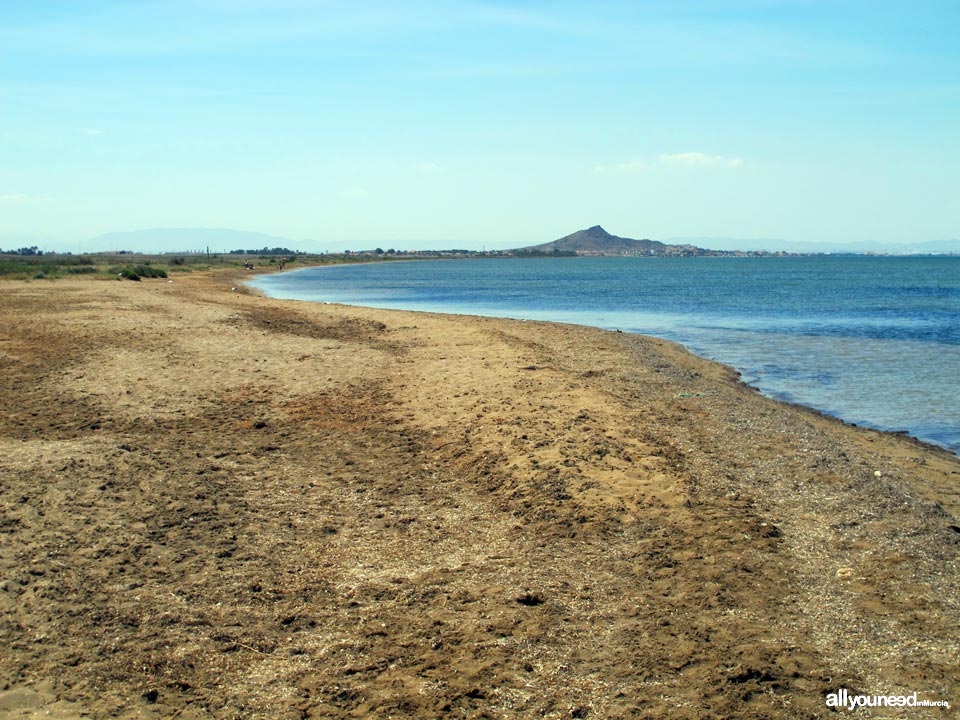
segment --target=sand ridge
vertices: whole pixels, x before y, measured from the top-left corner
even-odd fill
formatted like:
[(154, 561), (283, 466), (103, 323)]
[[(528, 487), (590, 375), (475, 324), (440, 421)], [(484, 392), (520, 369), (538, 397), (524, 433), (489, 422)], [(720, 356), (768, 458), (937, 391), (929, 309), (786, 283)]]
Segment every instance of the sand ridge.
[[(864, 430), (760, 397), (725, 367), (699, 359), (666, 341), (556, 324), (399, 312), (271, 300), (238, 286), (236, 276), (201, 274), (138, 283), (85, 280), (5, 283), (0, 290), (0, 361), (5, 401), (0, 426), (0, 557), (1, 717), (185, 717), (760, 718), (831, 717), (823, 696), (841, 687), (876, 694), (919, 692), (926, 698), (960, 701), (958, 579), (960, 461), (955, 456), (895, 435)], [(904, 718), (947, 717), (945, 710), (910, 709)], [(860, 711), (863, 717), (898, 717), (893, 711)]]

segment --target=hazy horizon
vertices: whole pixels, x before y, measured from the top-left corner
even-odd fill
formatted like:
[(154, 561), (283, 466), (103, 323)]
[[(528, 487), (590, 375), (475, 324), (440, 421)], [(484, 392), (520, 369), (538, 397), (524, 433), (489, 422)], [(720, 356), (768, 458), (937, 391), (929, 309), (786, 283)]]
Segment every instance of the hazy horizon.
[(76, 251), (103, 234), (155, 228), (236, 228), (316, 246), (487, 249), (546, 242), (598, 223), (615, 235), (672, 242), (679, 238), (789, 243), (914, 245), (960, 238), (960, 81), (960, 5), (932, 0), (904, 3), (739, 0), (561, 3), (428, 0), (411, 5), (375, 1), (352, 4), (311, 0), (38, 1), (0, 6), (0, 32), (6, 57), (0, 83), (4, 112), (0, 120), (0, 248), (23, 243)]
[[(296, 252), (319, 253), (341, 253), (345, 251), (371, 251), (377, 248), (410, 251), (450, 250), (493, 251), (515, 249), (541, 243), (541, 239), (496, 237), (484, 242), (465, 243), (460, 241), (383, 241), (369, 245), (359, 245), (344, 241), (324, 241), (288, 238), (264, 233), (226, 228), (150, 228), (145, 230), (112, 232), (79, 242), (53, 242), (42, 239), (0, 234), (0, 251), (11, 251), (24, 247), (37, 247), (44, 252), (65, 253), (106, 253), (119, 251), (145, 253), (226, 253), (234, 250), (282, 247)], [(660, 241), (673, 245), (691, 245), (710, 250), (787, 252), (792, 253), (832, 253), (943, 254), (960, 255), (960, 240), (907, 243), (833, 243), (797, 242), (774, 238), (763, 239), (718, 237), (669, 237)]]

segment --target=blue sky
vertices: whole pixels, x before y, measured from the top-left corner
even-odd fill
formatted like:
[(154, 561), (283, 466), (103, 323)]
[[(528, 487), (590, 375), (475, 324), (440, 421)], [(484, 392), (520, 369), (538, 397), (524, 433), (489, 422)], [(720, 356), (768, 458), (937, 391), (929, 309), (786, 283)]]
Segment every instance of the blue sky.
[(778, 238), (798, 242), (923, 242), (960, 236), (960, 2), (705, 0), (581, 2), (325, 2), (318, 0), (35, 0), (0, 2), (0, 237), (76, 243), (101, 233), (156, 227), (228, 227), (347, 247), (495, 247), (546, 241), (597, 223), (618, 235), (666, 240), (679, 237)]

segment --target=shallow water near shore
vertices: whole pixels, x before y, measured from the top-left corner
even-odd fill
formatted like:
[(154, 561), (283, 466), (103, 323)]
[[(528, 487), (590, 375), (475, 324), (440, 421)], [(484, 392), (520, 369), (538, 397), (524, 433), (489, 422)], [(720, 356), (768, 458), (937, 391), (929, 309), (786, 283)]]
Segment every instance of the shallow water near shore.
[(401, 309), (566, 322), (652, 335), (680, 342), (695, 353), (734, 366), (748, 383), (775, 398), (813, 407), (847, 421), (879, 429), (905, 431), (918, 438), (960, 453), (960, 258), (825, 256), (770, 258), (588, 258), (448, 260), (326, 266), (258, 277), (250, 283), (271, 297)]

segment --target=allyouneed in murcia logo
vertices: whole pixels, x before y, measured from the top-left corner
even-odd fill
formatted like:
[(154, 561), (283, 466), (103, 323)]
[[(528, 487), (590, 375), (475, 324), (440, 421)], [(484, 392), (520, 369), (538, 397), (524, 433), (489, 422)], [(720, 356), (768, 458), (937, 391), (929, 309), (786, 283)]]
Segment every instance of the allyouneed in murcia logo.
[(852, 710), (863, 707), (937, 707), (950, 708), (949, 702), (945, 700), (922, 700), (918, 698), (918, 693), (914, 692), (910, 695), (865, 695), (861, 694), (853, 695), (845, 688), (841, 688), (836, 692), (827, 694), (825, 700), (826, 707), (841, 708)]

